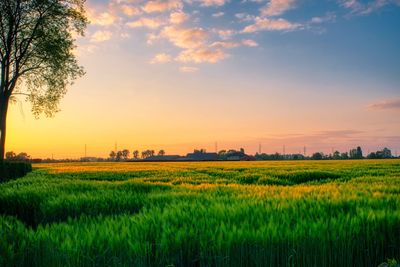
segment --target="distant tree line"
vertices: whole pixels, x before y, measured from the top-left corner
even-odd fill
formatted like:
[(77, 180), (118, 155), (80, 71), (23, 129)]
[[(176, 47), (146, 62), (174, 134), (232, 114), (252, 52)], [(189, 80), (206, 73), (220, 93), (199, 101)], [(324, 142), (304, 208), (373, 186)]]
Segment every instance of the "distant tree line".
[(94, 161), (102, 162), (103, 161), (129, 161), (152, 160), (158, 161), (183, 160), (200, 160), (204, 159), (209, 160), (219, 160), (223, 161), (242, 160), (336, 160), (359, 159), (386, 159), (395, 158), (390, 149), (385, 147), (381, 150), (368, 153), (365, 157), (363, 154), (362, 148), (359, 146), (347, 152), (334, 151), (332, 154), (325, 154), (322, 152), (316, 152), (309, 156), (298, 153), (292, 154), (286, 154), (274, 153), (270, 154), (264, 153), (257, 153), (254, 155), (248, 155), (242, 147), (238, 150), (233, 149), (225, 150), (221, 150), (217, 153), (209, 153), (204, 149), (194, 149), (193, 153), (190, 153), (185, 157), (177, 155), (167, 155), (164, 149), (157, 151), (148, 149), (143, 151), (135, 150), (131, 151), (126, 149), (115, 151), (111, 151), (108, 158), (84, 157), (79, 160), (75, 159), (68, 159), (58, 160), (47, 158), (49, 159), (32, 159), (31, 156), (24, 152), (18, 153), (11, 151), (5, 153), (6, 161), (39, 163), (54, 162)]
[[(137, 151), (139, 150), (134, 150), (132, 153), (132, 158), (131, 156), (131, 152), (127, 149), (122, 149), (124, 150), (115, 151), (111, 151), (109, 154), (109, 160), (112, 161), (122, 161), (135, 160), (146, 159), (152, 157), (156, 155), (154, 150), (145, 150), (141, 152)], [(165, 156), (165, 151), (163, 150), (159, 150), (157, 154), (159, 156)]]

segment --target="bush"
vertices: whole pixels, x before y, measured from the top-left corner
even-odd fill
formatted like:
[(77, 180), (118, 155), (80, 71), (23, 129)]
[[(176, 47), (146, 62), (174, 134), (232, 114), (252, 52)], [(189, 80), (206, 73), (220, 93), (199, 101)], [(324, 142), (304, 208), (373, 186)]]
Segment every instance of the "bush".
[(5, 162), (1, 164), (0, 165), (0, 182), (4, 182), (9, 180), (14, 179), (25, 176), (27, 173), (32, 171), (32, 166), (30, 163), (24, 162)]

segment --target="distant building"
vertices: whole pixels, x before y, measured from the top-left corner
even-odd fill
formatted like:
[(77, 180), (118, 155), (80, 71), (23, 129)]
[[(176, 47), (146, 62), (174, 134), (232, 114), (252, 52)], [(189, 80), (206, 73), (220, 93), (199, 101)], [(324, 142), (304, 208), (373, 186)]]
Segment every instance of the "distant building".
[(215, 161), (219, 159), (218, 154), (216, 153), (209, 153), (203, 152), (205, 153), (188, 153), (186, 157), (181, 160), (192, 161)]
[(143, 159), (143, 161), (177, 161), (182, 159), (182, 157), (178, 155), (157, 155), (153, 156)]
[(82, 157), (80, 160), (80, 161), (85, 162), (96, 162), (100, 160), (96, 157)]

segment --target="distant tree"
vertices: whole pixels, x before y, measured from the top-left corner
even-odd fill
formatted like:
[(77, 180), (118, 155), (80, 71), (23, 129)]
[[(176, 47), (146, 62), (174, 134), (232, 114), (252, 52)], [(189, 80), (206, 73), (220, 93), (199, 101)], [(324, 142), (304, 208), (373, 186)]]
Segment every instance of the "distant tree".
[(116, 157), (116, 152), (115, 151), (111, 151), (109, 155), (111, 160), (114, 161)]
[(243, 154), (245, 154), (245, 152), (244, 148), (240, 148), (240, 152)]
[(16, 156), (16, 154), (12, 151), (8, 151), (10, 152), (6, 152), (5, 156), (7, 160), (11, 161), (9, 160), (14, 160)]
[(197, 154), (202, 154), (206, 153), (206, 150), (204, 149), (194, 149), (194, 152), (192, 153)]
[(84, 0), (0, 0), (0, 7), (0, 131), (0, 163), (5, 159), (6, 121), (9, 104), (15, 101), (15, 96), (20, 95), (25, 96), (27, 100), (31, 102), (33, 115), (38, 116), (43, 113), (51, 117), (58, 109), (58, 104), (61, 98), (65, 95), (67, 86), (74, 80), (84, 74), (83, 70), (77, 63), (76, 57), (73, 52), (76, 33), (83, 34), (87, 21), (84, 11)]
[(325, 157), (324, 156), (322, 152), (317, 152), (313, 154), (311, 158), (311, 159), (316, 160), (321, 160)]
[(154, 156), (154, 150), (146, 150), (142, 152), (142, 158), (144, 159)]
[(339, 151), (335, 151), (332, 156), (332, 159), (337, 160), (341, 159), (341, 155)]
[(133, 155), (133, 159), (137, 160), (139, 157), (139, 151), (138, 150), (134, 150), (132, 153)]
[(24, 152), (19, 153), (16, 157), (15, 157), (17, 161), (28, 161), (30, 160), (30, 156), (26, 153)]
[(117, 161), (121, 161), (121, 160), (123, 157), (123, 152), (121, 151), (117, 151), (115, 159)]
[(392, 155), (391, 150), (385, 147), (382, 151), (383, 157), (384, 158), (392, 158)]
[(226, 160), (227, 158), (227, 151), (225, 150), (220, 150), (218, 153), (218, 158), (221, 160)]
[(377, 157), (375, 152), (372, 152), (366, 156), (368, 157), (366, 158), (371, 159), (376, 159)]
[(130, 151), (127, 149), (123, 149), (121, 153), (122, 153), (122, 157), (124, 160), (128, 160), (130, 155)]
[(341, 159), (349, 159), (349, 154), (346, 152), (342, 153), (341, 154)]
[(361, 147), (358, 146), (356, 149), (351, 149), (349, 155), (351, 159), (362, 159), (363, 157), (363, 155)]
[(158, 156), (164, 156), (165, 155), (165, 151), (164, 150), (161, 150), (158, 152)]

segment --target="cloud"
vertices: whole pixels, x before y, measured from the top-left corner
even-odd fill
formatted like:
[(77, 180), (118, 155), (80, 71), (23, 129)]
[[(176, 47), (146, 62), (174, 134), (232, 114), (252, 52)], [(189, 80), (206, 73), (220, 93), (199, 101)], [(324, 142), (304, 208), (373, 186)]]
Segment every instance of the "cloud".
[(178, 47), (182, 48), (191, 49), (202, 46), (206, 42), (209, 37), (208, 32), (201, 28), (182, 28), (174, 26), (167, 26), (161, 31), (161, 36), (169, 40), (173, 44)]
[(282, 14), (288, 10), (293, 8), (295, 3), (295, 0), (270, 0), (268, 4), (264, 7), (261, 10), (261, 15), (264, 16), (277, 16)]
[(211, 44), (210, 47), (215, 48), (222, 49), (229, 49), (236, 48), (242, 45), (240, 44), (242, 43), (234, 42), (222, 41), (218, 41)]
[(259, 44), (255, 41), (251, 39), (245, 39), (247, 40), (242, 40), (242, 44), (245, 46), (252, 47), (257, 47), (258, 45)]
[(396, 110), (400, 111), (400, 97), (399, 99), (395, 99), (382, 101), (375, 103), (369, 105), (368, 108), (371, 110)]
[(126, 5), (122, 5), (121, 8), (122, 11), (125, 15), (130, 16), (134, 16), (142, 14), (142, 10), (139, 8), (134, 6)]
[(216, 18), (224, 16), (225, 13), (223, 12), (218, 12), (211, 15)]
[(90, 41), (93, 42), (103, 42), (108, 40), (111, 39), (112, 35), (112, 32), (108, 31), (97, 31), (93, 34), (92, 35)]
[(175, 24), (181, 24), (186, 21), (189, 17), (187, 14), (181, 11), (177, 11), (179, 12), (174, 12), (170, 14), (170, 23)]
[(257, 17), (254, 24), (249, 25), (244, 28), (243, 31), (245, 33), (249, 33), (261, 31), (285, 31), (294, 30), (299, 28), (303, 25), (297, 23), (293, 23), (281, 18), (277, 19), (273, 19), (263, 18)]
[(143, 8), (144, 11), (148, 13), (158, 12), (162, 12), (175, 9), (181, 9), (183, 8), (183, 4), (181, 0), (158, 0), (154, 1), (148, 1)]
[(127, 23), (127, 26), (131, 28), (145, 27), (148, 28), (152, 29), (156, 29), (163, 25), (165, 23), (161, 20), (159, 19), (143, 18), (139, 18), (141, 19)]
[(187, 73), (193, 73), (198, 71), (198, 68), (196, 67), (182, 66), (179, 68), (180, 72)]
[(227, 29), (229, 30), (213, 29), (212, 31), (217, 34), (218, 34), (218, 36), (222, 39), (230, 39), (234, 34), (235, 36), (236, 32), (235, 30)]
[(152, 64), (162, 63), (166, 63), (172, 61), (172, 59), (171, 55), (164, 53), (160, 53), (156, 55), (155, 55), (153, 59), (149, 62)]
[(336, 14), (332, 12), (328, 12), (325, 16), (313, 17), (310, 22), (313, 24), (318, 24), (327, 22), (331, 22), (336, 20)]
[(352, 14), (363, 15), (367, 15), (383, 7), (391, 4), (400, 5), (400, 1), (398, 0), (375, 0), (364, 3), (358, 0), (339, 0), (339, 4), (343, 7), (347, 9), (350, 9)]
[(96, 13), (94, 10), (90, 9), (87, 11), (87, 15), (89, 20), (91, 24), (96, 25), (105, 26), (114, 24), (116, 22), (117, 18), (116, 16), (108, 12), (104, 12), (97, 14)]
[(206, 7), (215, 6), (222, 6), (229, 1), (225, 0), (198, 0), (196, 1), (201, 2), (201, 5)]
[(205, 47), (199, 47), (201, 48), (192, 49), (188, 49), (181, 52), (176, 59), (177, 61), (185, 63), (191, 62), (196, 63), (216, 63), (219, 61), (224, 60), (227, 56), (223, 50), (222, 49)]

